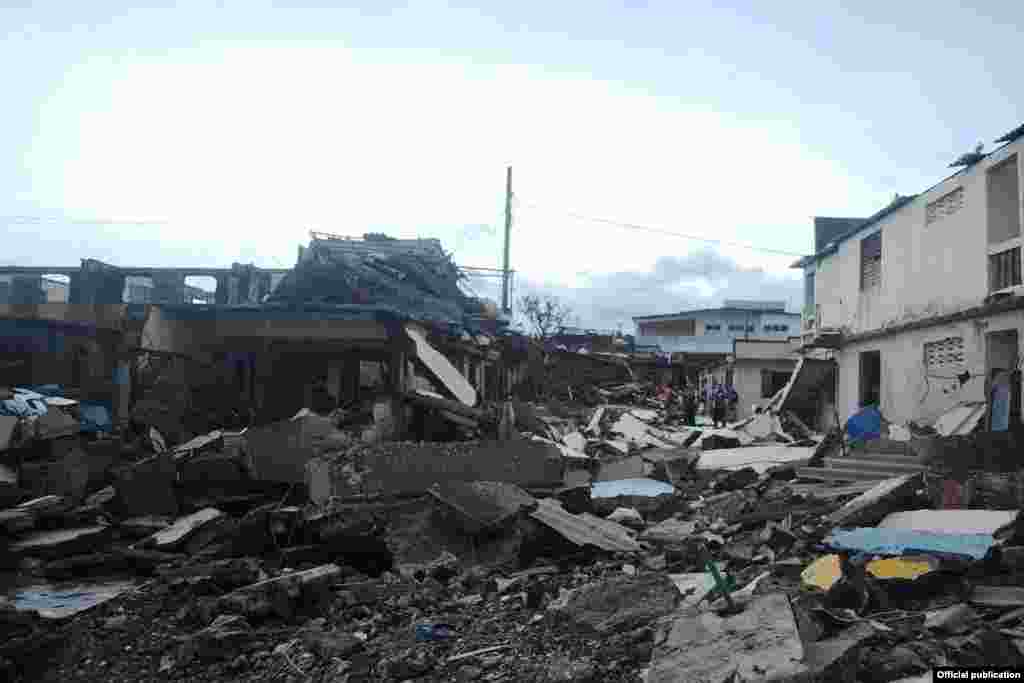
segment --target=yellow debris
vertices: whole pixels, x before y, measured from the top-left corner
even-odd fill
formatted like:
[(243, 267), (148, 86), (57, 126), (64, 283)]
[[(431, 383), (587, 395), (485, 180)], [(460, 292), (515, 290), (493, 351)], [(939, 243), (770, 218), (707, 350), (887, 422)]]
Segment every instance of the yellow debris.
[(869, 562), (866, 568), (871, 575), (879, 579), (907, 579), (912, 580), (938, 569), (938, 561), (927, 556), (909, 557), (911, 556), (877, 559)]
[[(907, 556), (872, 560), (866, 565), (866, 571), (874, 577), (882, 580), (893, 579), (913, 580), (938, 569), (939, 563), (933, 558), (925, 556)], [(800, 576), (805, 585), (828, 591), (842, 575), (839, 556), (833, 554), (820, 557), (805, 568)]]
[(831, 587), (841, 576), (840, 560), (838, 555), (832, 554), (820, 557), (806, 567), (801, 574), (801, 578), (804, 584), (812, 587), (816, 587), (827, 592)]

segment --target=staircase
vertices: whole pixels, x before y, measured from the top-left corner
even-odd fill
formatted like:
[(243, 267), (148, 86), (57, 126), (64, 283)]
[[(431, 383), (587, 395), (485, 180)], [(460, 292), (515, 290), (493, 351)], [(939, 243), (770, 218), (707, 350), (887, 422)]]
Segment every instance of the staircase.
[(847, 456), (837, 455), (824, 458), (824, 467), (805, 467), (797, 469), (797, 474), (800, 478), (831, 482), (853, 482), (876, 481), (912, 474), (925, 469), (909, 451), (907, 442), (880, 439), (867, 442), (863, 447), (847, 451)]

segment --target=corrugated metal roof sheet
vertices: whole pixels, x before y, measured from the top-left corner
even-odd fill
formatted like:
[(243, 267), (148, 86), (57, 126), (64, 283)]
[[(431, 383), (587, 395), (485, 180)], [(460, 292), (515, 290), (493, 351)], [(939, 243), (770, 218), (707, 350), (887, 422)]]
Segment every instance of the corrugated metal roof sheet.
[(977, 427), (978, 423), (985, 413), (986, 405), (983, 401), (974, 403), (961, 403), (943, 414), (933, 423), (933, 428), (942, 436), (970, 434)]
[(580, 546), (591, 545), (612, 552), (635, 552), (641, 549), (639, 544), (628, 530), (623, 526), (587, 513), (576, 515), (566, 512), (558, 501), (548, 498), (539, 501), (537, 509), (531, 514), (533, 518), (557, 532), (568, 540)]

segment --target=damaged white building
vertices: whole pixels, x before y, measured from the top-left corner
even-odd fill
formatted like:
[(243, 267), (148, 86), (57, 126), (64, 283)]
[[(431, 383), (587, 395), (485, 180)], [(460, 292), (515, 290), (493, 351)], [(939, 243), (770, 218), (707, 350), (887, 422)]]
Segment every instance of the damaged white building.
[(793, 266), (803, 268), (807, 286), (800, 347), (808, 355), (835, 359), (838, 371), (836, 401), (839, 417), (844, 420), (864, 406), (876, 404), (889, 422), (927, 424), (960, 403), (988, 403), (992, 391), (1003, 391), (1003, 413), (990, 419), (995, 430), (1020, 421), (1019, 347), (1024, 330), (1021, 235), (1022, 213), (1021, 177), (1024, 125), (997, 139), (1001, 146), (989, 153), (969, 153), (953, 164), (962, 169), (919, 195), (900, 197), (868, 219), (816, 219), (817, 251)]

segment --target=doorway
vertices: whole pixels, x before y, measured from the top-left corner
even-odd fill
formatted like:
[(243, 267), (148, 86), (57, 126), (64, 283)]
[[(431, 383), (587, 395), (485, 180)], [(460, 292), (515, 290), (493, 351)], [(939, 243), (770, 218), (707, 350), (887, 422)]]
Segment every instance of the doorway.
[(1021, 373), (1018, 367), (1019, 343), (1017, 330), (1004, 330), (986, 335), (986, 395), (989, 402), (990, 428), (994, 431), (1003, 431), (1011, 424), (1019, 424), (1021, 420)]
[(878, 407), (880, 403), (881, 377), (881, 364), (880, 351), (870, 351), (860, 353), (860, 407), (874, 406)]

